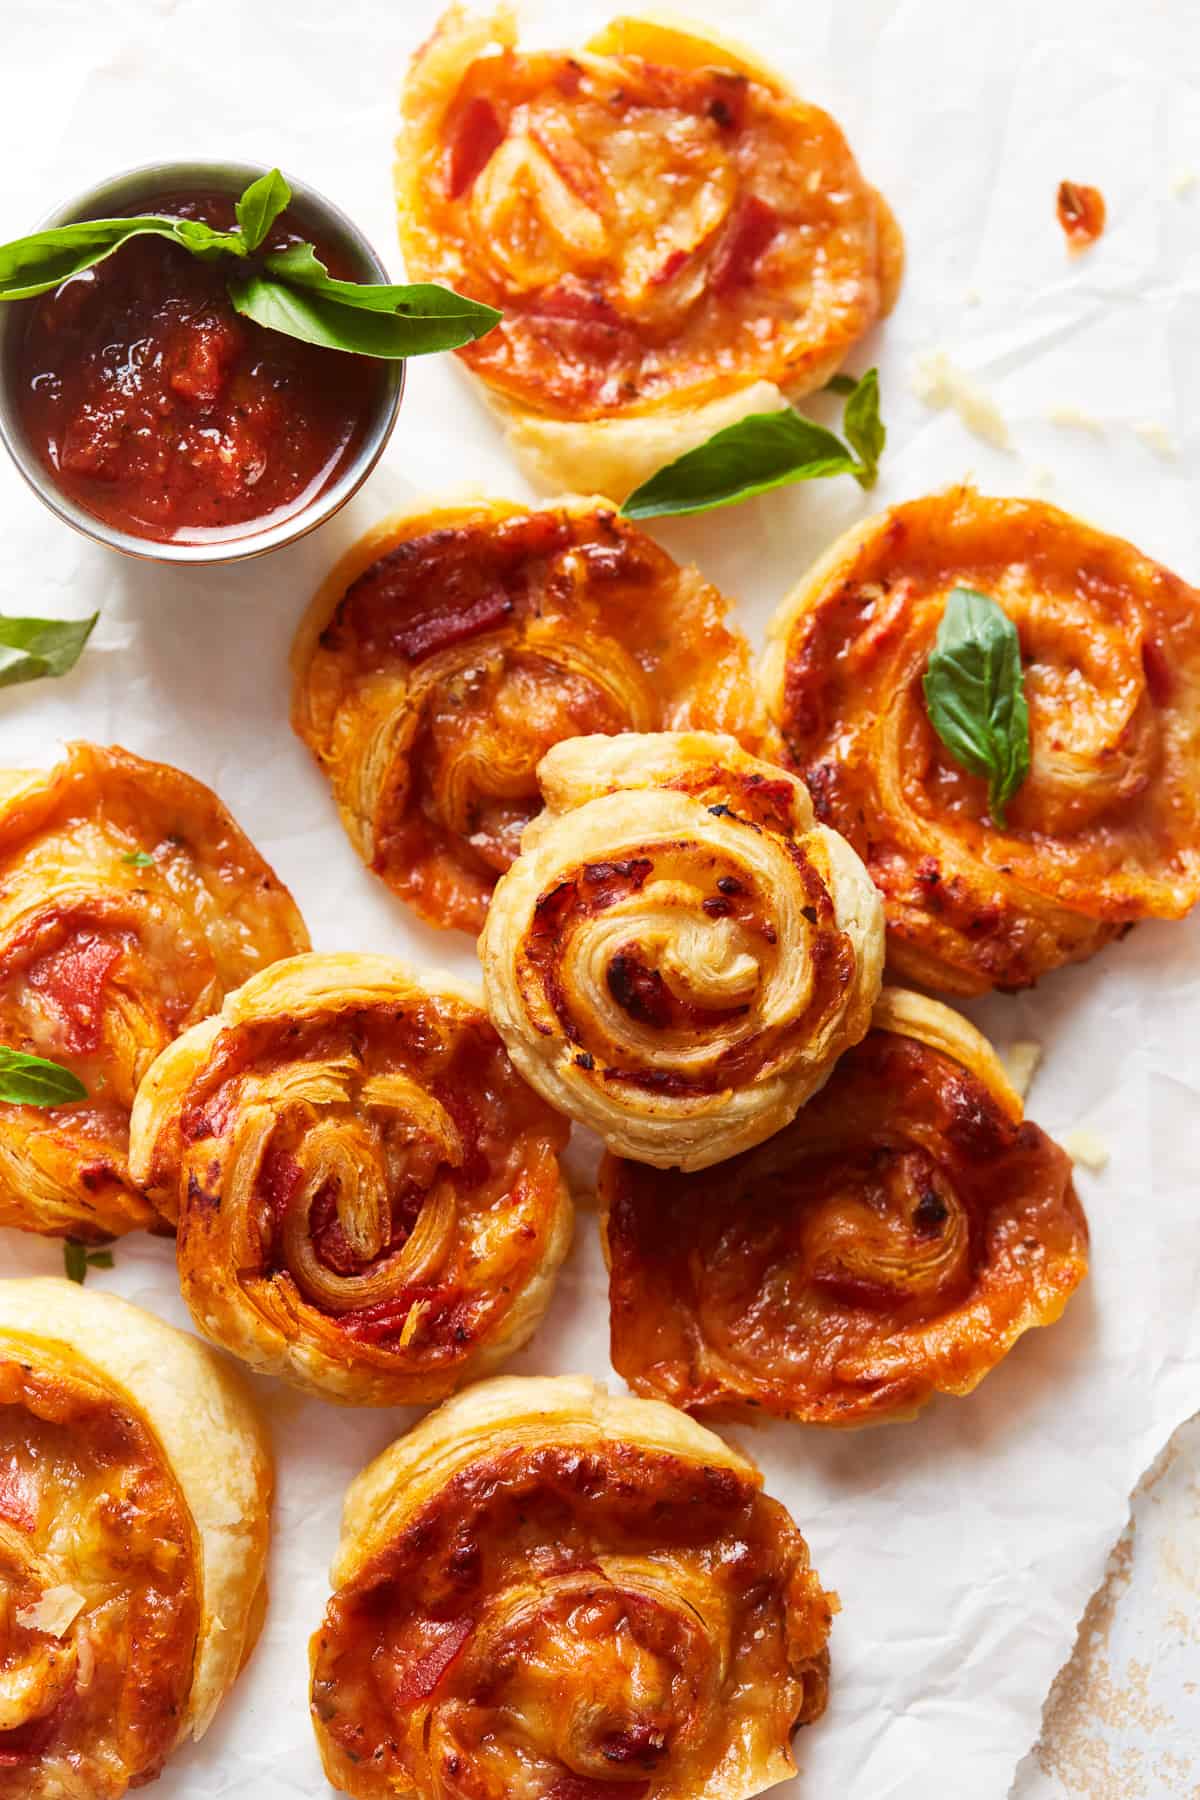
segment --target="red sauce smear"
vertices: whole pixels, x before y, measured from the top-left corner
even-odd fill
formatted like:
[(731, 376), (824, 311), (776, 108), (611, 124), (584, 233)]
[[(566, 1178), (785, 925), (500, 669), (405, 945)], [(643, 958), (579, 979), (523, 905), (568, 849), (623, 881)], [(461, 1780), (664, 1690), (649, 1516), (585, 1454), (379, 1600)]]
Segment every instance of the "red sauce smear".
[(1056, 208), (1058, 220), (1073, 251), (1086, 249), (1102, 235), (1106, 221), (1106, 206), (1102, 193), (1095, 187), (1063, 180), (1058, 186)]
[(39, 959), (31, 965), (27, 977), (29, 986), (48, 998), (66, 1026), (67, 1049), (76, 1052), (94, 1051), (99, 1041), (104, 987), (111, 970), (121, 955), (121, 943), (93, 932), (83, 932), (72, 938), (61, 948)]
[(22, 1766), (41, 1754), (55, 1733), (59, 1708), (56, 1707), (50, 1714), (27, 1722), (10, 1730), (0, 1732), (0, 1768), (13, 1768)]
[[(143, 236), (52, 292), (26, 303), (25, 332), (17, 337), (13, 368), (23, 428), (34, 449), (68, 497), (110, 525), (148, 540), (194, 542), (245, 534), (247, 527), (296, 511), (328, 486), (355, 452), (381, 378), (374, 360), (303, 343), (238, 316), (228, 296), (222, 264), (201, 262), (168, 240)], [(210, 194), (151, 196), (141, 211), (200, 219), (221, 230), (235, 223), (232, 197)], [(307, 235), (282, 215), (263, 249), (279, 250)], [(317, 253), (338, 276), (354, 276), (334, 248), (317, 240)]]
[(0, 1517), (26, 1533), (32, 1533), (37, 1525), (36, 1491), (30, 1475), (13, 1460), (6, 1465), (0, 1465)]

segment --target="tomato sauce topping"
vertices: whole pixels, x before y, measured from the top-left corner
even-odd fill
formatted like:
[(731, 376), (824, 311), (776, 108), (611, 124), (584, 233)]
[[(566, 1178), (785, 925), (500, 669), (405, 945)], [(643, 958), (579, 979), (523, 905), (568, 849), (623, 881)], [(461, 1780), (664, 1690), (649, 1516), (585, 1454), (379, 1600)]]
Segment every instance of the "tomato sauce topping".
[[(270, 518), (297, 511), (325, 489), (355, 453), (381, 377), (374, 360), (301, 342), (238, 316), (229, 297), (221, 262), (201, 262), (170, 241), (150, 236), (133, 239), (108, 259), (26, 304), (25, 331), (17, 333), (13, 364), (22, 423), (29, 441), (67, 496), (112, 527), (155, 541), (197, 542), (240, 534)], [(206, 194), (156, 196), (143, 210), (199, 219), (223, 231), (234, 224), (234, 202), (229, 196)], [(277, 251), (299, 240), (284, 213), (263, 248)], [(330, 245), (317, 241), (317, 254), (337, 276), (353, 276)]]
[(1058, 220), (1066, 236), (1071, 249), (1077, 251), (1090, 247), (1103, 233), (1106, 222), (1106, 204), (1102, 193), (1095, 187), (1064, 180), (1060, 183), (1057, 191), (1056, 210)]

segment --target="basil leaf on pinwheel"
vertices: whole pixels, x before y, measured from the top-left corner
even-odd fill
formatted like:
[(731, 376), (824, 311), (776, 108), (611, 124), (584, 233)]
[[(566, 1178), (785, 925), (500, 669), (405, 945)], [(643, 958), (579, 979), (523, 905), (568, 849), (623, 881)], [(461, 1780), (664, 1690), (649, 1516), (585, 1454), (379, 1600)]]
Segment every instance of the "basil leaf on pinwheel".
[(74, 1103), (87, 1098), (87, 1089), (71, 1071), (54, 1062), (0, 1045), (0, 1101), (11, 1104), (50, 1107)]
[(994, 599), (972, 588), (954, 587), (949, 597), (922, 682), (929, 719), (942, 742), (956, 762), (969, 773), (988, 779), (990, 816), (1003, 828), (1007, 803), (1027, 777), (1031, 764), (1030, 730), (1018, 635), (1015, 625)]

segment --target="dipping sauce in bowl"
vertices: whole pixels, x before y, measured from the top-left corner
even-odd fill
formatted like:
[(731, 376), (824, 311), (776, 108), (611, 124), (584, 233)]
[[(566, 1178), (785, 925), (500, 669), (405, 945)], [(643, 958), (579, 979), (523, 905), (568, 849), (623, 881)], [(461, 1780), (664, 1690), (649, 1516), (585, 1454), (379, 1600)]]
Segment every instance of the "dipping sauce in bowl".
[[(357, 452), (382, 383), (374, 359), (313, 345), (265, 328), (237, 314), (227, 293), (223, 263), (201, 261), (167, 239), (144, 235), (53, 291), (25, 303), (28, 315), (11, 351), (19, 415), (29, 444), (71, 499), (118, 530), (150, 539), (197, 542), (233, 535), (297, 511), (322, 492)], [(233, 197), (209, 193), (153, 195), (136, 209), (202, 220), (220, 231), (235, 226)], [(262, 248), (278, 251), (311, 235), (284, 213)], [(315, 239), (317, 253), (340, 278), (354, 279), (335, 246)]]

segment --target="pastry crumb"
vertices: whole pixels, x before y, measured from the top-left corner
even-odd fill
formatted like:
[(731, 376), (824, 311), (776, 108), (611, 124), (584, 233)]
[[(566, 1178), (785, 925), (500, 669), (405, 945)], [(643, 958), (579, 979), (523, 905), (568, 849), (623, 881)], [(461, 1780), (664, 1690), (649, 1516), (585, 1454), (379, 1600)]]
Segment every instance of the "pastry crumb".
[(1110, 1159), (1109, 1149), (1098, 1135), (1088, 1127), (1079, 1127), (1065, 1134), (1061, 1140), (1062, 1146), (1074, 1162), (1095, 1173), (1100, 1173), (1107, 1165)]
[(1191, 192), (1196, 186), (1198, 178), (1196, 171), (1190, 168), (1181, 168), (1173, 175), (1171, 183), (1171, 191), (1178, 198), (1182, 198)]
[(979, 384), (956, 365), (943, 350), (921, 353), (915, 360), (910, 380), (913, 392), (927, 405), (936, 410), (951, 409), (974, 435), (1001, 448), (1009, 448), (1010, 436), (1007, 424), (994, 400)]
[(1097, 417), (1071, 404), (1059, 404), (1049, 408), (1046, 415), (1049, 421), (1056, 426), (1084, 431), (1096, 435), (1103, 435), (1106, 429), (1104, 422)]
[(1162, 457), (1171, 459), (1177, 456), (1178, 448), (1172, 433), (1161, 422), (1153, 420), (1134, 421), (1132, 428), (1140, 440)]
[(1023, 1101), (1026, 1097), (1043, 1054), (1041, 1044), (1032, 1040), (1019, 1040), (1011, 1043), (1000, 1052), (1001, 1060), (1012, 1085)]

